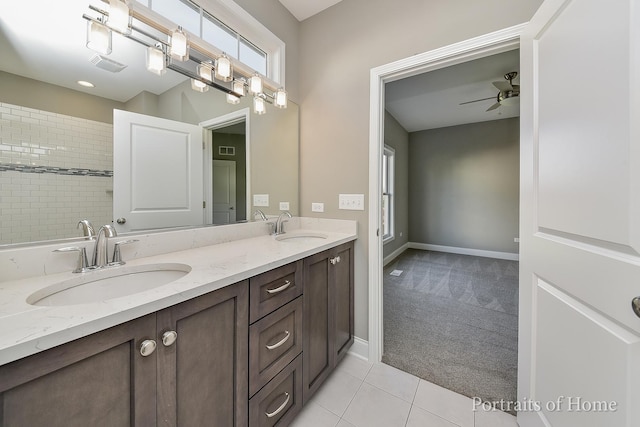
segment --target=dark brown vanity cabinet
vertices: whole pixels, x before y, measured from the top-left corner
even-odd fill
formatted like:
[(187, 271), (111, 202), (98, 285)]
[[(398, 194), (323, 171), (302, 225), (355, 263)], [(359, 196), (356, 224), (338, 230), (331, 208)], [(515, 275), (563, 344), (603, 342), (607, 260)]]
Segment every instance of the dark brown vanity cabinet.
[(247, 283), (242, 282), (190, 300), (169, 308), (0, 367), (0, 425), (4, 427), (63, 427), (170, 426), (209, 425), (247, 427), (248, 296)]
[(354, 320), (354, 300), (353, 259), (354, 244), (350, 242), (304, 259), (304, 279), (303, 311), (304, 315), (303, 344), (303, 392), (305, 403), (315, 393), (346, 353), (353, 342)]

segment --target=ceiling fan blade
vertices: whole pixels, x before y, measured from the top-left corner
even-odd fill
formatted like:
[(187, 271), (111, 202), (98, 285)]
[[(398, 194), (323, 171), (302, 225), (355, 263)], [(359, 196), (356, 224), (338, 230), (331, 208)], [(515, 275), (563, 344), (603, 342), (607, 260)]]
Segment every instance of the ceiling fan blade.
[(486, 112), (491, 111), (495, 109), (496, 109), (501, 106), (500, 102), (497, 102), (494, 104), (486, 110)]
[(497, 82), (493, 82), (493, 84), (498, 90), (503, 91), (512, 91), (513, 89), (512, 85), (509, 82), (505, 81), (495, 81)]
[(496, 99), (495, 95), (494, 97), (493, 95), (492, 97), (480, 99), (475, 100), (471, 101), (464, 102), (459, 104), (459, 105), (463, 105), (478, 102), (488, 100)]

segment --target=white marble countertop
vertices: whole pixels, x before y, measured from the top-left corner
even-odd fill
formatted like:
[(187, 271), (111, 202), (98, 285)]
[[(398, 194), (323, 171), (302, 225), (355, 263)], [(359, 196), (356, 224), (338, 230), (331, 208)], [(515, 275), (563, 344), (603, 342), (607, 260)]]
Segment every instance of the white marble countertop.
[(125, 267), (148, 264), (167, 263), (181, 263), (191, 267), (191, 272), (168, 284), (146, 291), (122, 297), (93, 303), (62, 306), (36, 306), (28, 304), (26, 300), (31, 294), (49, 285), (77, 277), (75, 273), (65, 272), (0, 282), (0, 365), (4, 364), (151, 313), (234, 283), (349, 241), (355, 240), (357, 236), (356, 226), (332, 228), (324, 226), (314, 227), (314, 223), (306, 221), (301, 227), (310, 226), (314, 228), (301, 228), (290, 230), (289, 234), (312, 232), (325, 234), (327, 239), (294, 239), (279, 241), (269, 235), (264, 235), (129, 260)]

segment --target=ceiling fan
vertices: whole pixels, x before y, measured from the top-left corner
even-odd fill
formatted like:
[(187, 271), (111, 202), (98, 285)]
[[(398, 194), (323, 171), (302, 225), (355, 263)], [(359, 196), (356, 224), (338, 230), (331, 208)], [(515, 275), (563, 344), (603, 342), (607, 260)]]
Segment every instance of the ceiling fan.
[(517, 104), (519, 100), (520, 89), (520, 85), (513, 85), (512, 80), (519, 74), (515, 71), (504, 74), (505, 81), (497, 81), (492, 83), (499, 91), (497, 96), (470, 101), (459, 104), (462, 105), (493, 99), (497, 101), (485, 111), (487, 112), (498, 108), (501, 106), (511, 106)]

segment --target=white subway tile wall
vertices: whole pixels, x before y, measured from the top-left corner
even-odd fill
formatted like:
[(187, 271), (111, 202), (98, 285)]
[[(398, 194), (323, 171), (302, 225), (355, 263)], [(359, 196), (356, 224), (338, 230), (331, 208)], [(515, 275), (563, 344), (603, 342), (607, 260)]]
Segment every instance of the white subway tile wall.
[[(110, 124), (8, 104), (0, 102), (0, 163), (4, 169), (0, 169), (0, 244), (16, 243), (64, 238), (80, 235), (76, 228), (78, 220), (88, 218), (97, 226), (112, 223), (112, 176), (70, 175), (54, 169), (78, 169), (104, 172), (113, 170), (113, 128)], [(46, 172), (37, 173), (6, 169), (19, 168), (21, 164), (27, 171), (36, 165)]]

